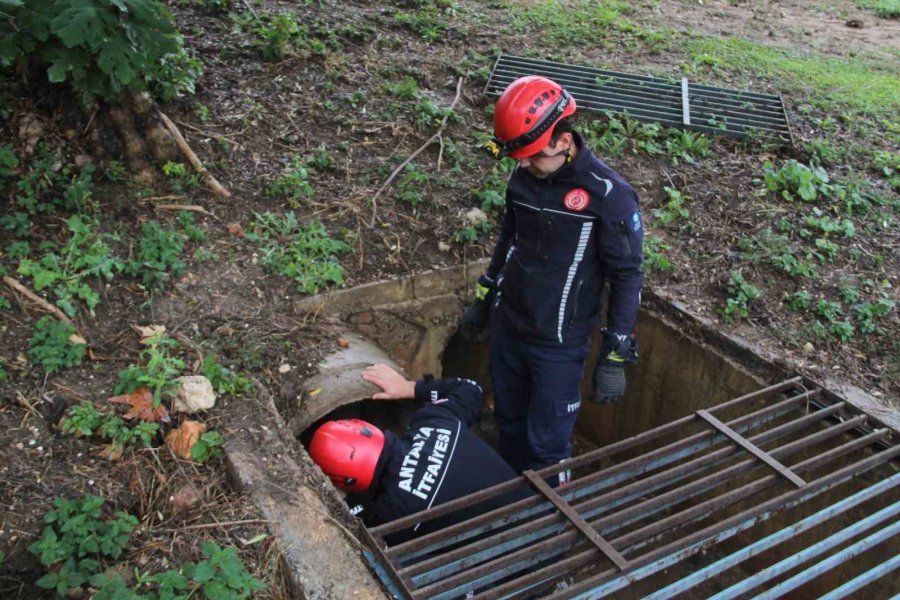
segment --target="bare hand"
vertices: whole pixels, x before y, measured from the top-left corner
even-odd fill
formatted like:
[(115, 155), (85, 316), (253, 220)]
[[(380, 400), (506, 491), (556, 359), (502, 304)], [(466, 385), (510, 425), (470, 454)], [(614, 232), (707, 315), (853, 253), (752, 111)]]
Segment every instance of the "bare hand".
[(363, 379), (380, 387), (383, 391), (372, 395), (372, 399), (379, 400), (412, 399), (415, 395), (415, 382), (408, 380), (394, 369), (386, 364), (376, 364), (366, 368), (362, 374)]

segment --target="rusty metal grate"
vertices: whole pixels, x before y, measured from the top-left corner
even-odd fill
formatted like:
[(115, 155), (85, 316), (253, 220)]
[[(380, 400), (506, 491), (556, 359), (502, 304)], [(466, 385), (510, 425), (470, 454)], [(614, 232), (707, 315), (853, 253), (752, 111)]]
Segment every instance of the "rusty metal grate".
[[(627, 588), (634, 594), (662, 599), (688, 591), (727, 599), (751, 591), (773, 599), (807, 584), (828, 591), (828, 598), (839, 598), (869, 585), (893, 587), (890, 596), (900, 591), (900, 583), (886, 576), (900, 565), (900, 522), (900, 476), (895, 459), (900, 453), (891, 431), (823, 391), (808, 388), (800, 376), (691, 415), (641, 434), (472, 495), (369, 530), (369, 560), (396, 597), (418, 599), (481, 598), (600, 598)], [(395, 546), (385, 543), (385, 536), (524, 486), (532, 487), (534, 496)], [(551, 489), (543, 481), (564, 469), (572, 469), (576, 477), (566, 487)], [(840, 585), (828, 584), (835, 568), (840, 570)], [(865, 552), (876, 547), (876, 559)], [(875, 596), (886, 597), (880, 587)]]
[(781, 96), (749, 92), (690, 83), (686, 78), (678, 81), (520, 57), (501, 53), (494, 66), (484, 92), (487, 96), (499, 96), (510, 82), (525, 75), (541, 75), (556, 80), (575, 97), (579, 108), (594, 113), (626, 113), (632, 118), (647, 122), (656, 122), (672, 127), (694, 130), (708, 134), (742, 138), (752, 135), (786, 144), (792, 144), (792, 134)]

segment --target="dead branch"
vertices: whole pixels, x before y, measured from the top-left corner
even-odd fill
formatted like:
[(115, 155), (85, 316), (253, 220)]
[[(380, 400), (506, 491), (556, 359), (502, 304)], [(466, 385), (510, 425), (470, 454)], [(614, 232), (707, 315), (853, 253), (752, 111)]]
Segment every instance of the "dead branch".
[(4, 283), (13, 290), (25, 297), (32, 302), (36, 304), (45, 311), (70, 324), (74, 324), (70, 318), (61, 310), (36, 294), (27, 288), (18, 281), (7, 275), (2, 278)]
[(163, 113), (159, 111), (159, 117), (172, 135), (182, 153), (191, 164), (195, 170), (203, 176), (207, 184), (216, 193), (226, 198), (231, 197), (231, 193), (218, 182), (215, 178), (204, 166), (200, 160), (190, 147), (175, 124)]
[(448, 111), (444, 116), (438, 129), (429, 139), (398, 166), (394, 170), (387, 179), (376, 192), (372, 199), (372, 214), (369, 226), (370, 228), (375, 226), (377, 211), (377, 199), (407, 165), (436, 140), (440, 140), (442, 145), (442, 133), (452, 112), (460, 98), (461, 94), (462, 85), (464, 78), (460, 77), (457, 84), (455, 97)]
[(160, 204), (158, 205), (154, 205), (154, 210), (184, 211), (195, 212), (216, 218), (215, 216), (202, 206), (196, 205), (165, 204)]

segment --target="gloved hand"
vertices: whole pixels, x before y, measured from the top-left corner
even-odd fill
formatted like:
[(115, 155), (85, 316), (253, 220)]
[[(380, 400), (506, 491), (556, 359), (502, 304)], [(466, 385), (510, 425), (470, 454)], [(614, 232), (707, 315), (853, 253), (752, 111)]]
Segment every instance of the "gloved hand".
[(464, 340), (471, 341), (479, 338), (487, 322), (496, 286), (494, 280), (486, 275), (482, 275), (476, 284), (475, 293), (475, 300), (464, 309), (460, 322), (460, 332)]
[(597, 364), (593, 377), (593, 392), (591, 399), (594, 403), (603, 404), (613, 403), (619, 401), (624, 395), (626, 387), (626, 381), (624, 369), (624, 365), (602, 362)]
[(638, 361), (637, 343), (633, 336), (612, 333), (604, 330), (599, 359), (593, 375), (593, 392), (590, 399), (596, 403), (603, 404), (616, 402), (624, 396), (626, 385), (624, 369), (626, 363), (634, 364)]

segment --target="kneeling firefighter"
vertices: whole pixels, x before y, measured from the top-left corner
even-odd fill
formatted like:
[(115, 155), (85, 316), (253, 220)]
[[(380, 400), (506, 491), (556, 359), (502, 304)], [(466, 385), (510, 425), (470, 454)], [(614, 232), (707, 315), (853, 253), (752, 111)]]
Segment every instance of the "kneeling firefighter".
[[(460, 378), (409, 380), (387, 365), (379, 364), (367, 368), (362, 375), (364, 379), (380, 387), (383, 391), (372, 396), (374, 400), (416, 399), (424, 404), (412, 417), (404, 436), (398, 436), (359, 419), (328, 421), (314, 433), (309, 449), (310, 456), (339, 489), (346, 491), (349, 507), (370, 527), (400, 518), (484, 489), (516, 477), (516, 473), (491, 447), (469, 428), (482, 411), (483, 389), (474, 381)], [(505, 505), (532, 494), (529, 489), (521, 489), (387, 536), (389, 543), (396, 544)]]

